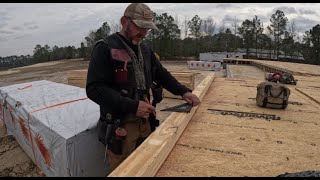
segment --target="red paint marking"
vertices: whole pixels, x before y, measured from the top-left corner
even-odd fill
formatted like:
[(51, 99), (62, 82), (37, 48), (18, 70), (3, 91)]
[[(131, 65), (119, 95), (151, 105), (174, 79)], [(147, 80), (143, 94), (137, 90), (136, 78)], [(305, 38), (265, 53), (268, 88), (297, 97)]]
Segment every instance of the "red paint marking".
[(22, 133), (27, 140), (27, 141), (31, 141), (29, 140), (28, 129), (26, 127), (25, 123), (24, 125), (24, 121), (20, 116), (18, 121), (20, 125), (22, 132)]
[(43, 140), (39, 134), (37, 133), (35, 137), (35, 141), (37, 145), (37, 146), (41, 153), (44, 159), (46, 164), (50, 167), (51, 167), (51, 158), (50, 154), (48, 150), (45, 146)]
[(31, 88), (33, 86), (31, 85), (27, 86), (26, 86), (22, 88), (17, 88), (17, 90), (22, 90), (27, 88)]

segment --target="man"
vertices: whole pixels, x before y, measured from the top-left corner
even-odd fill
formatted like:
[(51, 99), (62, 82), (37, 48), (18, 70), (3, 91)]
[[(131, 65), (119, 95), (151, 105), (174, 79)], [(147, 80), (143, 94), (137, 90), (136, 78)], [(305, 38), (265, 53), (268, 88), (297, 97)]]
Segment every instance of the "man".
[(133, 3), (127, 7), (121, 19), (121, 23), (122, 27), (121, 31), (111, 35), (102, 41), (98, 41), (93, 49), (88, 71), (86, 90), (88, 97), (100, 106), (100, 117), (98, 125), (99, 131), (99, 139), (106, 147), (106, 154), (108, 161), (108, 173), (112, 172), (123, 160), (127, 157), (148, 137), (158, 124), (154, 118), (155, 108), (149, 104), (150, 97), (150, 90), (156, 83), (157, 87), (162, 87), (176, 95), (181, 95), (183, 99), (194, 106), (197, 106), (200, 102), (197, 96), (191, 93), (191, 90), (180, 84), (160, 63), (156, 58), (151, 49), (141, 42), (147, 35), (150, 29), (158, 30), (153, 21), (154, 12), (146, 5), (142, 3)]

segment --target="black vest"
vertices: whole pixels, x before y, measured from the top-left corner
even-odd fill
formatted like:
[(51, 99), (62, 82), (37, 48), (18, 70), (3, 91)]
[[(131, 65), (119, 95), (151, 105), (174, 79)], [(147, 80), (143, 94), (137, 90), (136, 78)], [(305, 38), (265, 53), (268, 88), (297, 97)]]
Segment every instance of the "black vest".
[[(151, 51), (145, 44), (141, 43), (140, 45), (144, 62), (144, 70), (146, 85), (146, 91), (142, 92), (138, 91), (137, 88), (134, 71), (131, 58), (127, 52), (126, 48), (123, 43), (116, 34), (112, 34), (106, 38), (96, 42), (95, 47), (99, 43), (107, 43), (108, 47), (107, 51), (110, 51), (110, 56), (108, 60), (112, 61), (113, 76), (114, 82), (111, 87), (113, 89), (119, 92), (123, 96), (138, 100), (143, 100), (141, 96), (146, 95), (150, 101), (150, 89), (152, 85), (152, 80), (155, 75), (151, 72), (155, 72), (155, 70), (151, 59), (152, 55), (151, 56)], [(106, 113), (109, 110), (105, 110), (100, 107), (101, 117), (106, 117)], [(122, 118), (120, 117), (112, 117), (115, 118)]]

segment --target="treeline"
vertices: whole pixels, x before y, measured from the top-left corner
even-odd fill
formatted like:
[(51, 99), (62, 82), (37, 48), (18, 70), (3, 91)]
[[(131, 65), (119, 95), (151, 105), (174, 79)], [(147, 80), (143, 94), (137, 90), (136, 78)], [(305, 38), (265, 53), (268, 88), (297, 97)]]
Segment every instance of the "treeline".
[[(278, 10), (270, 17), (271, 24), (265, 28), (257, 15), (251, 19), (247, 19), (240, 23), (235, 17), (230, 27), (226, 27), (223, 23), (218, 29), (214, 20), (210, 17), (203, 19), (196, 15), (190, 20), (186, 19), (181, 22), (166, 13), (155, 16), (155, 22), (160, 31), (151, 31), (144, 41), (159, 55), (162, 60), (168, 59), (173, 60), (181, 59), (192, 56), (197, 58), (201, 52), (233, 52), (239, 49), (245, 49), (246, 57), (253, 58), (262, 59), (258, 54), (264, 52), (269, 59), (282, 60), (286, 58), (291, 59), (299, 58), (304, 58), (304, 63), (315, 64), (320, 64), (320, 25), (318, 24), (313, 27), (305, 33), (300, 41), (295, 40), (299, 38), (295, 21), (289, 21), (282, 11)], [(22, 66), (41, 62), (45, 62), (63, 59), (83, 58), (89, 61), (91, 51), (95, 42), (100, 39), (120, 30), (120, 24), (110, 25), (105, 21), (99, 29), (90, 31), (78, 49), (73, 46), (61, 47), (55, 46), (51, 48), (47, 45), (44, 46), (38, 45), (34, 48), (33, 55), (19, 56), (0, 57), (0, 67), (5, 68)]]
[(47, 45), (44, 46), (38, 45), (34, 48), (33, 55), (22, 55), (18, 56), (14, 55), (15, 56), (0, 57), (0, 70), (5, 69), (30, 65), (38, 63), (53, 61), (58, 60), (67, 59), (82, 58), (86, 56), (86, 47), (85, 47), (83, 42), (82, 41), (80, 48), (75, 48), (74, 46), (70, 46), (62, 47), (55, 46), (51, 48)]

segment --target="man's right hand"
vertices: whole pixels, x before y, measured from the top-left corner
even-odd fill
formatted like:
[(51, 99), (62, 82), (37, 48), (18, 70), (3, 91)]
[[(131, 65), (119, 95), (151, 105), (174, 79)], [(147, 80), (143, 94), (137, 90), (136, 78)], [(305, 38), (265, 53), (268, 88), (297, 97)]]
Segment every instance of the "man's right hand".
[(147, 119), (148, 118), (150, 113), (153, 111), (155, 111), (155, 107), (154, 107), (143, 101), (139, 101), (138, 110), (137, 108), (136, 116)]

